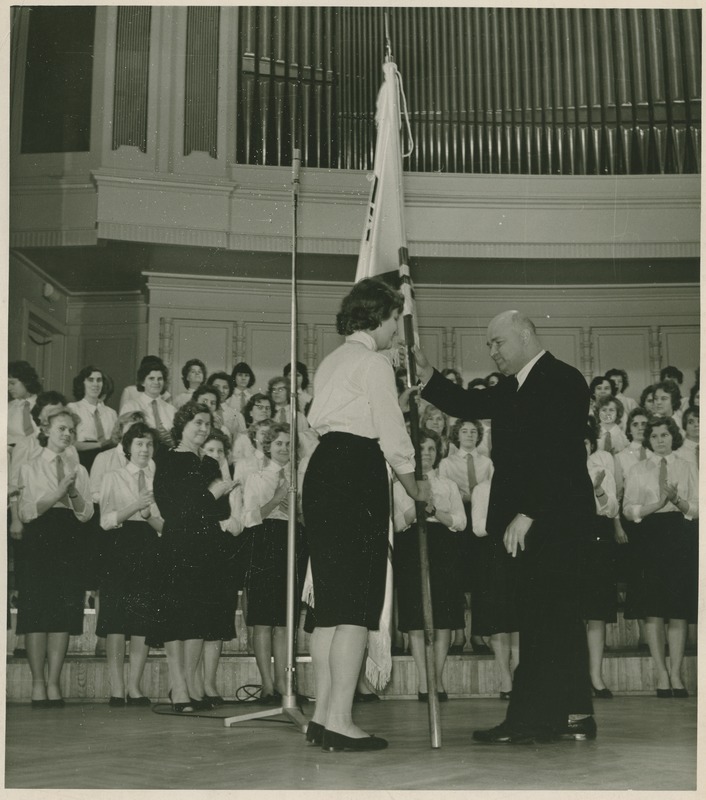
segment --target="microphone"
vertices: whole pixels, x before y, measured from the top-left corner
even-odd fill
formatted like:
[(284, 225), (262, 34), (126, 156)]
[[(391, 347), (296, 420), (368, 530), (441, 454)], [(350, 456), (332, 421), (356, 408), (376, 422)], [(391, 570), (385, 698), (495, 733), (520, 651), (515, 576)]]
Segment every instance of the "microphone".
[(294, 192), (298, 195), (300, 180), (301, 158), (301, 151), (296, 147), (293, 151), (292, 171), (293, 175), (292, 181)]

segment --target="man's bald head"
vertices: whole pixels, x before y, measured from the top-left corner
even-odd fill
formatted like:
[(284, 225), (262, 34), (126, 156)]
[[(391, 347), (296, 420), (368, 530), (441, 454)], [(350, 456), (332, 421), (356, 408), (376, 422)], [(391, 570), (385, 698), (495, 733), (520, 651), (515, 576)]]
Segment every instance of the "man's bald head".
[(491, 357), (495, 362), (499, 371), (506, 375), (514, 375), (543, 349), (536, 333), (535, 326), (531, 319), (521, 312), (516, 310), (509, 310), (500, 313), (492, 319), (488, 327), (488, 345)]

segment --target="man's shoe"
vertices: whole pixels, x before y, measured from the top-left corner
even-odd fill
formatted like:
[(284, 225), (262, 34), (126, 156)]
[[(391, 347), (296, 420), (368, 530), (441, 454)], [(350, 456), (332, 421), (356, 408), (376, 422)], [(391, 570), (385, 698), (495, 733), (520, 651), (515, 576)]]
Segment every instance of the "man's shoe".
[(474, 731), (472, 735), (474, 740), (481, 743), (496, 744), (531, 744), (537, 741), (549, 740), (549, 737), (539, 737), (528, 729), (513, 728), (513, 727), (504, 722), (494, 728)]
[(597, 726), (595, 720), (591, 715), (568, 723), (567, 727), (558, 733), (556, 738), (563, 740), (574, 740), (578, 741), (595, 739), (597, 735)]

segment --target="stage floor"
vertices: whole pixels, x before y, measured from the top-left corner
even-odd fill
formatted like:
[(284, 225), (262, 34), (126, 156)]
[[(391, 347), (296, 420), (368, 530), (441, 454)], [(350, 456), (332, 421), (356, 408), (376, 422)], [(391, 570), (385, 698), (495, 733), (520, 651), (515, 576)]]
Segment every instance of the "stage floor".
[[(391, 700), (355, 706), (355, 718), (367, 731), (387, 737), (391, 746), (385, 751), (369, 753), (326, 753), (305, 743), (304, 736), (281, 716), (224, 727), (221, 718), (163, 715), (139, 708), (110, 709), (107, 703), (68, 702), (63, 710), (32, 710), (28, 704), (9, 703), (6, 710), (5, 788), (40, 789), (104, 789), (357, 790), (696, 790), (697, 699), (661, 700), (651, 697), (617, 697), (611, 701), (595, 701), (598, 737), (594, 742), (559, 742), (538, 746), (491, 746), (472, 743), (471, 729), (490, 727), (502, 721), (507, 705), (497, 699), (458, 699), (441, 705), (442, 747), (432, 751), (429, 744), (427, 706), (413, 700)], [(244, 707), (234, 706), (218, 710), (223, 717)], [(314, 705), (308, 702), (302, 709), (310, 717)]]

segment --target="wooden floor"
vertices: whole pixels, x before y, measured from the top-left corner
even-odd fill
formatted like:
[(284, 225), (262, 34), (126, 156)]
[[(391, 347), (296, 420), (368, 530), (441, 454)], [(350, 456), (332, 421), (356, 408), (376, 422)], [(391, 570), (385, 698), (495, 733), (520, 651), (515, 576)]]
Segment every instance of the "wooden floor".
[[(472, 743), (470, 731), (499, 723), (507, 707), (499, 699), (456, 699), (442, 705), (442, 748), (430, 750), (426, 706), (414, 700), (390, 700), (355, 706), (356, 719), (365, 729), (390, 738), (389, 750), (373, 753), (327, 753), (306, 744), (303, 735), (282, 717), (245, 722), (226, 729), (219, 718), (165, 715), (138, 708), (111, 709), (104, 703), (69, 701), (63, 710), (33, 710), (25, 703), (7, 704), (5, 787), (28, 789), (108, 789), (353, 790), (630, 790), (695, 791), (697, 700), (663, 700), (642, 696), (595, 702), (599, 736), (594, 742), (559, 742), (538, 746), (491, 746)], [(307, 702), (303, 710), (310, 715), (314, 708)]]

